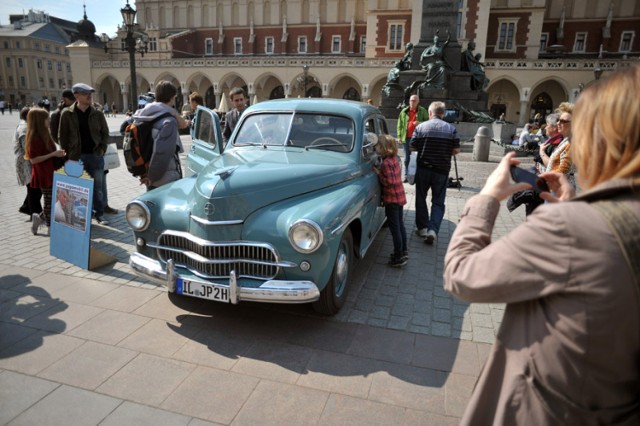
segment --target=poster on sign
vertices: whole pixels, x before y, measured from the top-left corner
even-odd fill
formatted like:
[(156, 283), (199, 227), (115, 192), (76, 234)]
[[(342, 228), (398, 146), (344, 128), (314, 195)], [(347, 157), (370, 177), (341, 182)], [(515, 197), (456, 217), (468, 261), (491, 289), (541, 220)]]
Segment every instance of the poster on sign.
[(53, 185), (50, 236), (50, 254), (84, 269), (93, 269), (116, 261), (116, 259), (96, 249), (91, 247), (91, 229), (93, 186), (94, 180), (84, 171), (81, 163), (67, 160), (65, 167), (55, 172)]

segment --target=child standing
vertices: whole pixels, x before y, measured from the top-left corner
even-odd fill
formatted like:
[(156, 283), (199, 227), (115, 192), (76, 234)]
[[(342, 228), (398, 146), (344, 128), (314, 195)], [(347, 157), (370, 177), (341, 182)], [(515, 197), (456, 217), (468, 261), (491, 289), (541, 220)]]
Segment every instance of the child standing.
[(50, 226), (51, 204), (54, 168), (54, 157), (61, 158), (65, 157), (65, 151), (57, 149), (49, 133), (49, 114), (46, 110), (39, 108), (31, 108), (27, 115), (27, 125), (25, 151), (25, 159), (30, 161), (32, 165), (31, 187), (40, 189), (44, 197), (44, 208), (41, 214), (34, 213), (32, 217), (31, 231), (36, 236), (39, 226), (45, 223), (48, 227)]
[(382, 161), (379, 166), (374, 167), (374, 171), (378, 176), (382, 190), (382, 201), (384, 206), (390, 232), (392, 236), (394, 247), (394, 251), (389, 262), (389, 266), (398, 268), (406, 265), (408, 259), (408, 255), (406, 231), (403, 220), (403, 207), (406, 203), (406, 197), (401, 177), (401, 165), (397, 155), (398, 151), (396, 140), (387, 134), (381, 137), (376, 146), (376, 150)]

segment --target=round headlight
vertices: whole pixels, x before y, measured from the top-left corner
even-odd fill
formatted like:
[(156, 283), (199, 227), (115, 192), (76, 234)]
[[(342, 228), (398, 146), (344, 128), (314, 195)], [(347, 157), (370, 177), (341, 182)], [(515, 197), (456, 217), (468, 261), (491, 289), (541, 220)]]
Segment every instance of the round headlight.
[(126, 210), (126, 219), (128, 223), (134, 231), (143, 231), (147, 229), (150, 223), (150, 213), (146, 205), (139, 201), (133, 201), (127, 205)]
[(292, 245), (296, 251), (303, 253), (311, 253), (318, 249), (318, 247), (323, 243), (323, 234), (319, 225), (312, 221), (308, 220), (301, 220), (294, 223), (289, 230), (289, 238)]

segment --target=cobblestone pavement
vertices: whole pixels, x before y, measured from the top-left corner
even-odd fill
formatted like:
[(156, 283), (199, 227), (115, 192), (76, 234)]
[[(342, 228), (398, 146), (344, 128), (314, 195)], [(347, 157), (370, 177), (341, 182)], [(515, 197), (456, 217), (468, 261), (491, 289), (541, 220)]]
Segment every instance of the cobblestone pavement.
[[(468, 304), (455, 299), (442, 289), (443, 262), (447, 245), (466, 199), (477, 193), (502, 153), (496, 144), (487, 163), (472, 162), (468, 143), (457, 160), (463, 188), (448, 190), (445, 217), (437, 242), (431, 247), (414, 233), (414, 186), (405, 185), (408, 197), (405, 219), (409, 241), (410, 263), (400, 270), (386, 266), (393, 244), (386, 228), (380, 233), (367, 257), (357, 264), (348, 301), (339, 314), (331, 318), (318, 317), (309, 306), (246, 304), (234, 306), (165, 297), (165, 289), (135, 276), (127, 262), (134, 240), (124, 218), (124, 206), (144, 190), (123, 166), (108, 173), (109, 205), (120, 210), (106, 227), (92, 223), (92, 246), (116, 257), (117, 263), (90, 272), (49, 255), (49, 237), (32, 235), (27, 217), (16, 212), (27, 191), (16, 183), (12, 138), (19, 115), (0, 115), (0, 174), (4, 182), (0, 196), (0, 425), (13, 420), (17, 424), (39, 423), (55, 406), (66, 407), (85, 400), (103, 416), (87, 417), (84, 424), (117, 424), (143, 416), (172, 415), (170, 424), (204, 424), (204, 420), (225, 424), (305, 423), (304, 417), (292, 417), (293, 407), (304, 407), (310, 424), (327, 424), (352, 419), (353, 424), (456, 424), (502, 319), (504, 305)], [(524, 220), (522, 208), (511, 214), (503, 207), (497, 221), (494, 238), (504, 235)], [(56, 419), (77, 420), (73, 411), (55, 410)], [(118, 130), (121, 118), (108, 118), (111, 130)], [(105, 354), (101, 365), (83, 364), (83, 360), (99, 358)], [(268, 401), (273, 404), (274, 415), (260, 408)], [(215, 389), (203, 385), (203, 375), (211, 379)], [(203, 398), (197, 391), (217, 396), (218, 400)], [(290, 402), (278, 398), (283, 395), (296, 395)]]

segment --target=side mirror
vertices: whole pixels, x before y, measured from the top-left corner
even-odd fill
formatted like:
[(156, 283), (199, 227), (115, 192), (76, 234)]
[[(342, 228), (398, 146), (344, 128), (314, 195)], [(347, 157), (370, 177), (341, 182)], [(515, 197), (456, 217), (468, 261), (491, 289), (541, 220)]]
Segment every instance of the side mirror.
[(378, 137), (375, 133), (368, 132), (365, 136), (363, 145), (363, 149), (369, 148), (375, 146), (378, 142)]

